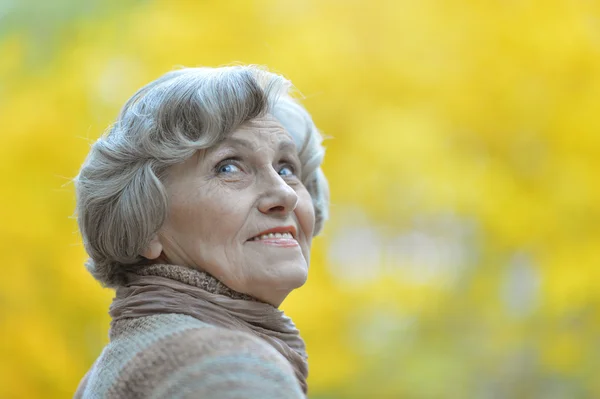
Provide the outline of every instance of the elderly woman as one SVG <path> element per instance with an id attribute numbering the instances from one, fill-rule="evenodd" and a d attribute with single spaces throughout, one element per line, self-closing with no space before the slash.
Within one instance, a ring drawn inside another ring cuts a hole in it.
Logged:
<path id="1" fill-rule="evenodd" d="M 324 153 L 321 137 L 307 112 L 289 94 L 291 84 L 282 77 L 251 65 L 216 68 L 189 68 L 171 72 L 142 88 L 126 103 L 109 132 L 94 144 L 76 180 L 78 222 L 89 259 L 87 266 L 92 275 L 104 285 L 117 290 L 111 309 L 110 341 L 78 387 L 75 397 L 87 398 L 302 398 L 307 393 L 307 366 L 305 345 L 293 323 L 278 307 L 291 291 L 303 285 L 307 277 L 312 237 L 320 231 L 327 216 L 328 186 L 320 167 Z"/>

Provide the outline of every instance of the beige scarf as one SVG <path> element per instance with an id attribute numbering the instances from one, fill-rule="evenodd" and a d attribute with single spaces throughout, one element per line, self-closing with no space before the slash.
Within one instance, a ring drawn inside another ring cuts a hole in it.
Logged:
<path id="1" fill-rule="evenodd" d="M 169 265 L 147 265 L 127 274 L 127 283 L 116 290 L 116 296 L 111 304 L 109 313 L 112 318 L 112 323 L 122 319 L 133 318 L 166 313 L 176 313 L 188 315 L 209 324 L 250 333 L 262 339 L 271 345 L 289 361 L 305 394 L 307 390 L 306 378 L 308 373 L 307 358 L 304 342 L 291 319 L 274 306 L 258 301 L 246 295 L 235 292 L 207 273 L 181 266 Z"/>

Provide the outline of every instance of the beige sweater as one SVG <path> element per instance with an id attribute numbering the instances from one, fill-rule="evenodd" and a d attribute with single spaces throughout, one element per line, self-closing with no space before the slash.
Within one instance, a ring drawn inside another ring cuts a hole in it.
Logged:
<path id="1" fill-rule="evenodd" d="M 211 325 L 187 315 L 174 313 L 167 313 L 149 316 L 119 320 L 113 323 L 109 336 L 110 342 L 81 382 L 74 398 L 256 398 L 264 399 L 279 398 L 305 398 L 291 365 L 285 357 L 265 341 L 249 333 Z"/>

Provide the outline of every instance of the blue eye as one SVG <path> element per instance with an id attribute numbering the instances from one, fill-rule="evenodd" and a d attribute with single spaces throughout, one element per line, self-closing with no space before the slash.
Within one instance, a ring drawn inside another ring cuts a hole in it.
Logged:
<path id="1" fill-rule="evenodd" d="M 279 173 L 280 176 L 288 177 L 286 176 L 293 176 L 294 174 L 294 169 L 292 166 L 286 165 L 281 168 L 278 173 Z"/>
<path id="2" fill-rule="evenodd" d="M 218 173 L 222 173 L 226 174 L 231 173 L 235 173 L 240 171 L 240 168 L 234 164 L 229 162 L 230 163 L 224 163 L 220 165 L 219 165 L 217 169 Z"/>

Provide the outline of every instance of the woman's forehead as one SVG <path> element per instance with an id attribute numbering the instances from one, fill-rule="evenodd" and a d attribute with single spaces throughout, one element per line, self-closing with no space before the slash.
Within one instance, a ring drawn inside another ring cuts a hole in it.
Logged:
<path id="1" fill-rule="evenodd" d="M 224 137 L 219 146 L 229 145 L 245 147 L 255 151 L 266 146 L 278 149 L 289 149 L 287 148 L 297 149 L 291 136 L 277 120 L 271 116 L 262 117 L 256 118 L 242 125 Z"/>

